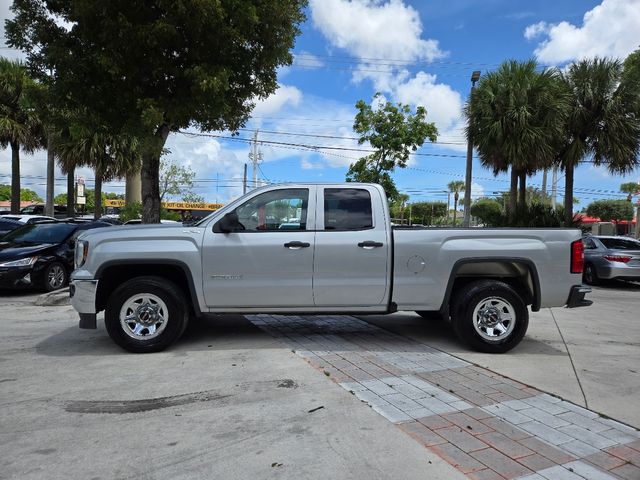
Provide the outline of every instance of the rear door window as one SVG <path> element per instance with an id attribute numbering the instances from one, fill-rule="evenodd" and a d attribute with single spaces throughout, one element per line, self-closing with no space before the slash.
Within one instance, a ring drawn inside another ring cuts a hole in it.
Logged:
<path id="1" fill-rule="evenodd" d="M 330 188 L 324 190 L 324 229 L 336 231 L 363 230 L 373 228 L 373 221 L 371 199 L 370 193 L 366 189 L 350 188 Z"/>

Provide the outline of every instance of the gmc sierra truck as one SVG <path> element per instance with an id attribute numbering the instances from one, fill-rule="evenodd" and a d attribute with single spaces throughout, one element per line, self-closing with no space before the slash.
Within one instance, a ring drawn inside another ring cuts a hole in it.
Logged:
<path id="1" fill-rule="evenodd" d="M 502 354 L 520 343 L 528 328 L 528 308 L 535 312 L 544 307 L 576 307 L 592 303 L 584 298 L 590 289 L 582 285 L 583 249 L 580 232 L 574 229 L 483 229 L 392 227 L 384 191 L 379 185 L 350 183 L 342 184 L 289 184 L 259 188 L 223 207 L 193 226 L 144 225 L 91 230 L 78 238 L 70 290 L 72 305 L 80 314 L 80 328 L 97 328 L 97 314 L 104 310 L 105 330 L 118 345 L 132 352 L 152 352 L 162 350 L 178 340 L 191 317 L 209 313 L 265 313 L 298 314 L 347 313 L 364 315 L 414 311 L 426 318 L 437 317 L 449 320 L 459 338 L 476 350 Z"/>

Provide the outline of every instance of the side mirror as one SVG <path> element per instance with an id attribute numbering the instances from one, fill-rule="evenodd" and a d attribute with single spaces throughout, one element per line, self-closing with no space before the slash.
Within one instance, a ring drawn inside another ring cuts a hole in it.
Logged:
<path id="1" fill-rule="evenodd" d="M 244 226 L 240 223 L 236 212 L 233 211 L 226 214 L 217 222 L 215 226 L 214 231 L 222 233 L 232 233 L 238 231 L 245 230 Z"/>

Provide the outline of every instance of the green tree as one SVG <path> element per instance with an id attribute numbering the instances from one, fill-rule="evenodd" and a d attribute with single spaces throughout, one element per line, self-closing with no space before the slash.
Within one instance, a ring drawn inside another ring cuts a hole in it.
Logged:
<path id="1" fill-rule="evenodd" d="M 475 201 L 471 206 L 470 212 L 472 216 L 479 218 L 485 226 L 498 226 L 502 223 L 503 209 L 501 203 L 495 200 L 486 198 L 482 198 Z"/>
<path id="2" fill-rule="evenodd" d="M 34 191 L 27 188 L 20 188 L 20 201 L 43 202 L 43 199 Z M 11 200 L 11 185 L 0 184 L 0 201 L 4 201 Z"/>
<path id="3" fill-rule="evenodd" d="M 513 219 L 518 201 L 523 205 L 526 201 L 526 177 L 552 164 L 555 157 L 554 147 L 563 133 L 568 107 L 569 98 L 556 69 L 545 69 L 540 71 L 535 59 L 522 62 L 511 60 L 505 62 L 495 71 L 483 75 L 463 110 L 467 120 L 467 136 L 471 138 L 480 158 L 482 165 L 493 170 L 494 175 L 510 170 L 511 176 L 509 203 L 509 212 Z M 520 186 L 518 199 L 518 181 Z"/>
<path id="4" fill-rule="evenodd" d="M 444 217 L 446 216 L 447 206 L 445 202 L 415 202 L 410 205 L 411 217 L 411 222 L 426 225 L 431 225 L 436 223 Z"/>
<path id="5" fill-rule="evenodd" d="M 451 181 L 447 186 L 450 192 L 454 194 L 454 204 L 453 221 L 453 225 L 456 226 L 457 206 L 458 206 L 459 196 L 460 192 L 464 191 L 465 187 L 465 181 Z"/>
<path id="6" fill-rule="evenodd" d="M 629 173 L 640 164 L 640 116 L 637 111 L 638 99 L 640 92 L 635 83 L 623 81 L 623 74 L 622 64 L 616 60 L 597 58 L 579 61 L 571 66 L 563 77 L 571 96 L 570 113 L 565 124 L 564 140 L 559 150 L 558 157 L 565 172 L 565 224 L 570 225 L 573 218 L 573 201 L 574 171 L 577 165 L 586 158 L 592 158 L 594 165 L 605 165 L 610 173 L 619 174 Z"/>
<path id="7" fill-rule="evenodd" d="M 598 218 L 602 221 L 610 221 L 631 220 L 633 217 L 633 207 L 628 201 L 622 200 L 597 200 L 588 205 L 586 211 L 587 215 Z"/>
<path id="8" fill-rule="evenodd" d="M 640 195 L 640 183 L 636 182 L 628 182 L 620 185 L 620 191 L 628 194 L 627 201 L 632 201 L 634 195 Z"/>
<path id="9" fill-rule="evenodd" d="M 158 223 L 160 213 L 159 169 L 161 152 L 170 133 L 193 126 L 205 131 L 229 129 L 235 131 L 245 124 L 257 100 L 266 98 L 277 89 L 277 69 L 292 62 L 290 51 L 304 16 L 305 0 L 177 0 L 171 1 L 149 0 L 78 0 L 74 1 L 18 0 L 11 7 L 15 17 L 6 22 L 7 44 L 24 50 L 34 73 L 50 87 L 53 96 L 67 109 L 88 108 L 114 136 L 126 131 L 141 140 L 143 219 L 144 223 Z"/>
<path id="10" fill-rule="evenodd" d="M 181 196 L 182 200 L 186 202 L 185 197 L 193 198 L 195 195 L 192 190 L 194 186 L 194 181 L 196 174 L 189 166 L 180 166 L 171 161 L 161 161 L 160 168 L 160 201 L 165 201 L 167 197 Z"/>
<path id="11" fill-rule="evenodd" d="M 370 106 L 360 99 L 356 104 L 357 112 L 354 123 L 353 129 L 359 135 L 358 144 L 369 143 L 375 152 L 362 158 L 350 165 L 346 178 L 350 182 L 367 182 L 380 184 L 384 189 L 388 199 L 397 199 L 398 193 L 390 174 L 396 167 L 404 168 L 411 152 L 416 151 L 426 140 L 435 141 L 437 137 L 437 129 L 434 123 L 426 122 L 427 110 L 423 107 L 417 107 L 415 113 L 411 113 L 411 106 L 402 104 L 394 105 L 389 102 L 383 102 L 380 94 L 376 93 Z"/>
<path id="12" fill-rule="evenodd" d="M 41 127 L 28 92 L 35 87 L 35 83 L 28 73 L 26 68 L 20 60 L 10 60 L 0 56 L 0 145 L 3 149 L 10 145 L 12 154 L 11 169 L 12 173 L 11 182 L 12 189 L 11 200 L 11 212 L 15 214 L 20 212 L 20 149 L 31 153 L 42 144 L 42 136 Z"/>
<path id="13" fill-rule="evenodd" d="M 91 126 L 89 121 L 84 117 L 79 122 L 72 125 L 70 129 L 57 137 L 55 148 L 61 162 L 66 165 L 73 164 L 74 168 L 81 165 L 89 166 L 94 169 L 95 177 L 94 202 L 94 215 L 96 219 L 102 215 L 102 183 L 117 178 L 121 178 L 139 165 L 139 144 L 137 138 L 129 135 L 111 135 L 106 128 L 99 126 Z"/>

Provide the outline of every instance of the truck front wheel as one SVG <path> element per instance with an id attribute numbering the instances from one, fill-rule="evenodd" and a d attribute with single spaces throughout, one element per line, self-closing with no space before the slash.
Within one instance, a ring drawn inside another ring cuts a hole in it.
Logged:
<path id="1" fill-rule="evenodd" d="M 173 283 L 161 277 L 149 276 L 144 276 L 131 279 L 120 285 L 109 297 L 105 310 L 105 326 L 110 337 L 120 346 L 126 350 L 136 353 L 147 353 L 161 351 L 176 341 L 183 334 L 188 322 L 188 309 L 182 291 Z"/>
<path id="2" fill-rule="evenodd" d="M 452 305 L 452 325 L 458 337 L 474 349 L 485 353 L 503 353 L 510 350 L 520 343 L 528 328 L 528 312 L 526 304 L 515 290 L 505 283 L 497 280 L 483 280 L 469 283 L 455 298 Z"/>

